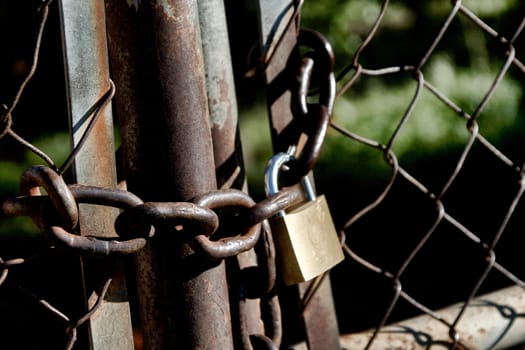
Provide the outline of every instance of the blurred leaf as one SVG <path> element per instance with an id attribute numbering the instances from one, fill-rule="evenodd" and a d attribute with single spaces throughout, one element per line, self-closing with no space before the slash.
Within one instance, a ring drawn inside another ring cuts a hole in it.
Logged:
<path id="1" fill-rule="evenodd" d="M 264 173 L 266 165 L 272 155 L 272 145 L 271 141 L 268 117 L 268 110 L 263 102 L 259 102 L 250 108 L 239 110 L 239 122 L 245 167 L 250 185 L 256 188 L 263 188 L 264 184 Z"/>
<path id="2" fill-rule="evenodd" d="M 38 229 L 36 225 L 32 222 L 30 218 L 26 217 L 8 217 L 2 219 L 0 227 L 0 240 L 17 238 L 15 239 L 33 238 L 38 236 L 41 234 Z"/>
<path id="3" fill-rule="evenodd" d="M 0 164 L 0 183 L 1 185 L 0 190 L 0 194 L 15 194 L 19 192 L 19 185 L 20 177 L 25 169 L 24 164 L 7 161 L 2 161 Z"/>
<path id="4" fill-rule="evenodd" d="M 53 134 L 44 134 L 31 142 L 31 143 L 51 157 L 57 166 L 61 166 L 71 152 L 70 139 L 69 135 L 64 132 L 58 132 Z M 38 165 L 47 165 L 39 156 L 28 150 L 26 152 L 26 162 L 27 166 Z"/>

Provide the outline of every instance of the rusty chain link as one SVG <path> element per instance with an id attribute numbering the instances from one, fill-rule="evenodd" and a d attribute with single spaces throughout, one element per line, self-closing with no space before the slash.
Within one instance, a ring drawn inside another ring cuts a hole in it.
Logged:
<path id="1" fill-rule="evenodd" d="M 217 212 L 228 209 L 234 208 L 238 209 L 233 214 L 229 214 L 230 219 L 223 220 L 229 226 L 224 231 L 238 231 L 240 227 L 240 232 L 247 231 L 240 235 L 233 235 L 228 232 L 227 237 L 221 238 L 215 241 L 202 234 L 198 235 L 194 238 L 194 248 L 202 254 L 213 259 L 220 259 L 235 256 L 254 247 L 259 238 L 260 232 L 260 223 L 253 225 L 246 223 L 247 215 L 243 215 L 239 208 L 249 208 L 255 204 L 252 198 L 245 193 L 239 190 L 232 189 L 228 190 L 221 190 L 196 197 L 192 200 L 198 205 L 213 209 Z"/>
<path id="2" fill-rule="evenodd" d="M 25 78 L 20 85 L 13 101 L 8 105 L 2 105 L 0 116 L 0 138 L 8 137 L 42 159 L 46 165 L 31 166 L 20 176 L 20 196 L 6 199 L 2 202 L 2 214 L 9 216 L 29 216 L 49 243 L 49 252 L 60 250 L 74 256 L 114 256 L 138 253 L 155 235 L 155 226 L 170 227 L 172 232 L 190 241 L 198 254 L 207 259 L 225 259 L 253 249 L 257 257 L 257 267 L 243 272 L 244 280 L 239 286 L 239 317 L 242 330 L 245 326 L 243 319 L 245 315 L 244 299 L 261 298 L 261 313 L 267 334 L 250 334 L 242 332 L 246 348 L 278 348 L 281 341 L 281 327 L 279 302 L 274 291 L 276 272 L 273 242 L 266 220 L 302 200 L 302 194 L 295 190 L 282 191 L 257 203 L 246 193 L 235 190 L 220 190 L 198 196 L 190 202 L 145 202 L 122 186 L 113 188 L 66 183 L 65 178 L 73 163 L 98 122 L 101 113 L 114 97 L 116 88 L 111 79 L 107 90 L 85 114 L 92 116 L 75 147 L 71 151 L 62 165 L 58 166 L 48 154 L 14 131 L 17 106 L 37 68 L 40 54 L 40 47 L 51 1 L 45 1 L 38 10 L 41 16 L 37 32 L 31 66 Z M 333 55 L 322 37 L 306 31 L 302 36 L 304 44 L 312 50 L 305 59 L 308 63 L 309 69 L 301 71 L 297 83 L 297 105 L 305 114 L 298 113 L 298 129 L 308 135 L 309 140 L 297 162 L 297 173 L 308 171 L 315 162 L 324 139 L 333 102 L 333 74 L 329 81 L 322 83 L 323 93 L 318 104 L 306 104 L 310 82 L 333 68 Z M 111 283 L 111 278 L 105 279 L 97 293 L 97 299 L 89 310 L 79 317 L 71 317 L 44 298 L 10 279 L 10 272 L 13 267 L 27 263 L 28 258 L 0 259 L 0 286 L 9 286 L 34 300 L 66 324 L 66 349 L 72 349 L 77 340 L 79 327 L 92 317 L 100 306 Z M 110 238 L 91 235 L 89 231 L 80 233 L 79 222 L 84 218 L 80 218 L 79 205 L 88 204 L 120 209 L 120 213 L 115 220 L 114 228 L 117 235 Z"/>
<path id="3" fill-rule="evenodd" d="M 249 278 L 250 297 L 261 296 L 264 300 L 261 306 L 269 326 L 269 336 L 266 343 L 279 344 L 281 331 L 277 297 L 271 294 L 276 274 L 273 258 L 273 245 L 268 228 L 261 233 L 261 223 L 278 212 L 300 201 L 300 194 L 294 191 L 282 192 L 275 196 L 256 203 L 247 194 L 232 190 L 217 191 L 195 198 L 195 202 L 144 202 L 138 197 L 123 188 L 109 188 L 66 183 L 65 176 L 97 123 L 101 112 L 113 98 L 116 90 L 113 82 L 109 80 L 109 88 L 87 113 L 92 116 L 79 141 L 62 165 L 58 166 L 48 154 L 15 132 L 16 107 L 37 69 L 40 53 L 40 47 L 51 1 L 45 1 L 38 10 L 40 16 L 31 66 L 25 78 L 20 85 L 13 101 L 8 105 L 2 105 L 0 109 L 0 138 L 10 138 L 42 159 L 47 166 L 34 166 L 27 169 L 20 178 L 20 196 L 3 200 L 2 215 L 30 217 L 49 243 L 48 251 L 36 255 L 35 260 L 41 259 L 46 254 L 53 254 L 57 249 L 73 255 L 92 256 L 111 256 L 136 253 L 155 237 L 155 225 L 172 226 L 174 234 L 184 235 L 202 255 L 212 259 L 223 259 L 253 248 L 259 252 L 259 271 L 257 275 L 263 279 Z M 26 264 L 31 258 L 0 259 L 0 287 L 9 287 L 30 298 L 64 323 L 66 328 L 66 349 L 72 349 L 77 341 L 79 327 L 92 317 L 99 308 L 111 283 L 111 278 L 105 279 L 97 293 L 97 299 L 83 315 L 76 317 L 69 315 L 44 297 L 12 280 L 10 272 L 14 267 Z M 79 233 L 79 214 L 78 205 L 91 204 L 122 210 L 115 220 L 115 231 L 117 235 L 111 238 L 93 236 L 88 232 Z M 250 335 L 255 345 L 266 335 Z M 258 287 L 263 287 L 263 293 L 258 292 Z"/>
<path id="4" fill-rule="evenodd" d="M 79 185 L 66 185 L 62 177 L 50 168 L 39 166 L 28 168 L 21 177 L 22 196 L 4 201 L 2 208 L 5 215 L 30 216 L 39 227 L 57 242 L 74 251 L 99 255 L 124 254 L 134 253 L 146 245 L 146 239 L 154 236 L 153 226 L 158 225 L 183 226 L 182 230 L 192 235 L 196 249 L 209 258 L 220 259 L 237 255 L 254 247 L 259 239 L 261 222 L 297 202 L 300 194 L 291 190 L 280 193 L 257 204 L 244 192 L 237 190 L 219 190 L 194 198 L 193 202 L 149 202 L 145 203 L 132 193 L 121 189 Z M 67 231 L 77 228 L 78 212 L 77 207 L 79 203 L 94 204 L 123 209 L 115 221 L 115 229 L 120 236 L 129 239 L 123 240 L 110 240 L 89 236 L 81 236 Z M 239 235 L 230 233 L 215 241 L 208 238 L 216 232 L 219 227 L 219 218 L 213 210 L 225 217 L 221 220 L 228 223 L 228 230 L 246 233 Z M 46 190 L 47 195 L 41 195 L 39 185 Z M 58 217 L 60 222 L 56 223 L 54 217 Z M 52 209 L 47 204 L 50 200 Z"/>
<path id="5" fill-rule="evenodd" d="M 290 82 L 292 95 L 291 107 L 294 117 L 289 125 L 277 137 L 276 143 L 280 144 L 297 147 L 297 152 L 293 160 L 287 164 L 287 169 L 283 173 L 283 184 L 288 185 L 298 184 L 301 178 L 308 174 L 314 167 L 320 155 L 330 123 L 335 99 L 336 87 L 335 77 L 333 72 L 334 66 L 334 55 L 330 43 L 318 32 L 303 28 L 299 33 L 297 47 L 309 49 L 302 57 L 297 67 L 291 63 L 287 69 L 298 72 L 289 76 L 295 76 L 295 81 Z M 307 103 L 308 95 L 315 87 L 319 95 L 317 103 Z M 303 136 L 307 138 L 303 142 Z"/>
<path id="6" fill-rule="evenodd" d="M 36 166 L 30 168 L 24 172 L 21 178 L 20 183 L 21 194 L 24 196 L 37 196 L 41 195 L 40 186 L 45 189 L 64 225 L 67 229 L 71 229 L 77 226 L 79 214 L 74 197 L 61 176 L 56 173 L 52 169 L 41 166 Z"/>
<path id="7" fill-rule="evenodd" d="M 132 254 L 143 248 L 149 239 L 153 238 L 155 225 L 170 225 L 177 231 L 187 232 L 197 252 L 208 259 L 222 259 L 235 256 L 252 248 L 256 248 L 259 264 L 258 273 L 251 270 L 245 274 L 247 278 L 239 296 L 240 323 L 244 323 L 244 298 L 261 298 L 261 310 L 270 335 L 258 334 L 246 334 L 245 343 L 249 349 L 273 349 L 280 343 L 281 327 L 279 302 L 273 291 L 276 274 L 272 239 L 266 219 L 295 204 L 301 199 L 301 193 L 293 190 L 283 191 L 258 203 L 254 202 L 246 193 L 236 190 L 219 190 L 196 197 L 192 202 L 179 202 L 145 203 L 129 191 L 115 188 L 104 188 L 77 184 L 67 185 L 61 176 L 50 168 L 38 166 L 29 168 L 22 176 L 21 185 L 23 196 L 5 200 L 2 206 L 3 214 L 14 216 L 29 216 L 53 243 L 74 254 L 101 255 Z M 101 205 L 118 208 L 123 210 L 116 220 L 114 227 L 123 240 L 117 238 L 111 239 L 79 235 L 74 232 L 78 222 L 77 205 L 82 203 Z M 67 327 L 68 340 L 67 349 L 71 348 L 77 339 L 77 329 L 97 310 L 97 304 L 76 322 L 71 323 L 69 318 L 45 301 L 45 307 L 71 324 Z M 24 263 L 23 258 L 5 261 L 1 260 L 0 287 L 8 277 L 9 266 Z M 222 234 L 218 240 L 210 240 L 220 228 Z M 103 298 L 110 283 L 108 279 L 99 300 Z M 40 187 L 44 188 L 47 194 L 41 195 Z M 25 294 L 34 295 L 25 289 Z M 221 221 L 225 227 L 218 227 Z M 261 223 L 265 229 L 261 232 Z"/>
<path id="8" fill-rule="evenodd" d="M 247 350 L 260 349 L 277 349 L 280 347 L 282 335 L 282 328 L 281 311 L 278 297 L 275 290 L 276 275 L 275 254 L 275 248 L 268 222 L 266 220 L 261 223 L 261 236 L 254 248 L 257 258 L 257 265 L 238 271 L 238 280 L 237 284 L 233 283 L 236 288 L 238 301 L 239 327 L 239 332 L 243 348 Z M 261 320 L 264 324 L 265 334 L 250 334 L 247 328 L 248 309 L 246 307 L 247 301 L 251 299 L 258 299 L 261 313 Z"/>
<path id="9" fill-rule="evenodd" d="M 180 225 L 184 227 L 184 231 L 189 234 L 198 235 L 211 235 L 218 227 L 218 216 L 210 210 L 201 206 L 186 202 L 148 202 L 140 204 L 122 212 L 116 219 L 115 226 L 117 233 L 122 237 L 134 237 L 138 236 L 152 238 L 155 232 L 150 226 L 161 225 L 169 225 L 174 228 Z"/>

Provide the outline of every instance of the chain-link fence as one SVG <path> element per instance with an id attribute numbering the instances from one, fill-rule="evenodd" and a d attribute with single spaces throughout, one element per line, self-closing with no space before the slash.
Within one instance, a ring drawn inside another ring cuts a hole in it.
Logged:
<path id="1" fill-rule="evenodd" d="M 5 42 L 2 64 L 2 99 L 3 107 L 1 120 L 3 199 L 17 195 L 18 189 L 15 178 L 25 176 L 26 184 L 22 191 L 39 192 L 39 185 L 50 193 L 58 188 L 52 189 L 50 180 L 44 180 L 45 175 L 71 177 L 71 167 L 79 148 L 68 153 L 69 146 L 66 111 L 63 103 L 64 91 L 53 79 L 63 81 L 62 62 L 60 58 L 54 63 L 50 62 L 58 57 L 52 52 L 61 46 L 54 37 L 43 38 L 47 35 L 59 35 L 56 12 L 50 16 L 50 1 L 27 4 L 4 3 L 1 12 Z M 76 330 L 88 320 L 101 304 L 108 289 L 111 279 L 106 276 L 93 294 L 89 310 L 85 311 L 85 304 L 80 258 L 59 251 L 38 233 L 37 226 L 25 224 L 20 218 L 3 218 L 1 298 L 2 320 L 2 346 L 14 346 L 18 348 L 71 348 L 79 338 L 86 343 L 86 335 Z M 112 96 L 109 92 L 99 101 L 93 101 L 94 108 L 91 112 L 94 121 Z M 31 174 L 24 169 L 31 164 L 45 164 L 46 167 L 34 168 L 35 172 Z M 18 211 L 15 207 L 4 201 L 3 213 Z M 46 54 L 40 55 L 44 40 L 48 44 Z M 46 70 L 33 80 L 37 71 L 42 72 L 42 61 Z M 46 84 L 55 92 L 44 93 Z M 32 104 L 40 105 L 40 109 L 28 107 Z M 48 26 L 48 16 L 53 18 Z M 39 216 L 33 211 L 33 217 Z"/>
<path id="2" fill-rule="evenodd" d="M 107 30 L 101 1 L 84 8 L 73 2 L 36 1 L 29 6 L 7 2 L 0 15 L 18 18 L 1 31 L 8 40 L 2 65 L 0 140 L 2 200 L 0 259 L 0 343 L 28 349 L 85 348 L 116 348 L 164 348 L 175 343 L 188 348 L 258 348 L 301 347 L 306 337 L 310 349 L 322 349 L 333 345 L 323 331 L 339 331 L 342 347 L 349 349 L 506 348 L 523 342 L 524 310 L 521 201 L 523 190 L 523 158 L 522 84 L 525 68 L 520 60 L 520 34 L 525 22 L 520 13 L 490 24 L 461 0 L 438 6 L 432 22 L 419 21 L 417 35 L 397 37 L 384 28 L 400 9 L 384 0 L 355 49 L 350 63 L 338 75 L 334 111 L 323 152 L 314 168 L 318 190 L 327 194 L 346 257 L 326 276 L 300 285 L 298 295 L 291 295 L 276 272 L 274 245 L 266 220 L 302 200 L 302 194 L 289 188 L 256 203 L 245 192 L 235 121 L 222 130 L 223 121 L 212 108 L 235 114 L 220 101 L 227 83 L 206 70 L 219 89 L 207 87 L 208 103 L 202 103 L 200 78 L 211 63 L 195 54 L 194 8 L 181 1 L 177 10 L 186 15 L 178 18 L 187 28 L 172 27 L 173 8 L 135 2 L 106 4 Z M 334 95 L 322 91 L 317 105 L 306 95 L 309 85 L 298 79 L 299 98 L 293 114 L 309 118 L 315 110 L 327 120 Z M 319 67 L 329 61 L 317 44 L 313 44 L 316 55 L 303 57 L 302 71 L 315 85 Z M 381 40 L 397 41 L 399 62 L 388 62 L 381 56 Z M 295 37 L 303 2 L 296 2 L 285 32 Z M 315 152 L 315 143 L 323 143 L 324 133 L 309 128 L 305 149 Z M 195 64 L 193 73 L 171 69 L 173 62 Z M 105 35 L 109 35 L 113 82 L 109 78 Z M 170 86 L 198 92 L 173 98 Z M 291 131 L 275 143 L 290 144 L 300 132 Z M 213 151 L 216 165 L 228 164 L 211 179 Z M 161 121 L 173 115 L 185 130 Z M 304 322 L 299 328 L 288 312 L 300 314 Z M 161 30 L 173 30 L 180 36 L 167 40 Z M 152 41 L 165 54 L 149 55 Z M 176 113 L 179 109 L 198 116 L 188 120 Z M 305 161 L 303 177 L 313 167 L 316 160 Z M 199 141 L 198 146 L 180 145 L 178 139 Z M 219 38 L 203 39 L 205 52 Z M 54 81 L 58 77 L 66 82 L 65 92 Z M 119 119 L 113 120 L 110 107 L 112 100 Z M 117 132 L 122 141 L 113 141 L 113 121 Z M 299 43 L 318 43 L 316 35 Z M 192 60 L 177 51 L 181 49 L 194 55 Z M 143 6 L 144 20 L 134 15 Z M 417 23 L 417 17 L 401 16 Z M 228 92 L 229 104 L 236 97 Z M 286 40 L 275 40 L 284 48 Z"/>
<path id="3" fill-rule="evenodd" d="M 336 137 L 335 150 L 346 142 L 366 156 L 381 158 L 384 166 L 370 167 L 383 175 L 369 174 L 375 181 L 366 182 L 358 172 L 359 163 L 345 160 L 348 155 L 338 154 L 340 161 L 348 166 L 346 175 L 350 183 L 353 175 L 368 187 L 366 191 L 349 184 L 346 202 L 363 202 L 362 207 L 351 203 L 352 210 L 347 210 L 338 200 L 335 204 L 342 220 L 347 215 L 341 230 L 346 234 L 345 251 L 351 261 L 347 271 L 341 266 L 333 280 L 349 279 L 348 288 L 338 284 L 344 291 L 336 292 L 336 300 L 356 295 L 337 309 L 343 324 L 352 324 L 347 332 L 361 328 L 365 322 L 374 330 L 348 336 L 347 348 L 505 348 L 523 341 L 523 270 L 518 247 L 522 244 L 521 198 L 523 191 L 523 154 L 521 150 L 523 107 L 522 92 L 524 67 L 520 59 L 520 37 L 523 27 L 523 14 L 515 13 L 509 18 L 487 22 L 461 1 L 435 5 L 442 8 L 432 19 L 418 26 L 421 32 L 397 36 L 388 30 L 388 15 L 396 12 L 395 4 L 384 1 L 374 21 L 348 66 L 341 71 L 333 126 L 346 140 Z M 384 64 L 386 58 L 378 56 L 385 37 L 396 42 L 391 47 L 399 47 L 399 61 Z M 376 105 L 366 111 L 358 103 L 372 96 Z M 482 295 L 506 287 L 495 295 Z M 419 314 L 428 316 L 401 321 Z M 469 47 L 475 48 L 466 59 Z M 397 321 L 391 328 L 383 326 Z M 455 304 L 448 309 L 434 311 Z M 373 94 L 374 87 L 381 91 Z M 407 148 L 417 149 L 408 153 Z"/>

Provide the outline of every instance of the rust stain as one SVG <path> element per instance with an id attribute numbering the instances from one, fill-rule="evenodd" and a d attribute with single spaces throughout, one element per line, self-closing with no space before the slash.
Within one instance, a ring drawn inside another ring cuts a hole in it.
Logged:
<path id="1" fill-rule="evenodd" d="M 169 0 L 157 0 L 156 3 L 156 7 L 160 8 L 164 14 L 169 19 L 173 21 L 177 24 L 181 24 L 186 23 L 186 16 L 177 13 L 182 13 L 185 11 L 177 11 Z M 190 14 L 190 19 L 193 14 L 190 10 L 189 16 Z"/>

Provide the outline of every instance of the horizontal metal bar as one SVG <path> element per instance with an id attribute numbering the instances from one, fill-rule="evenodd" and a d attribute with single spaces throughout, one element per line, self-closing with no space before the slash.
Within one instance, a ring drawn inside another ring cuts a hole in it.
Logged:
<path id="1" fill-rule="evenodd" d="M 518 286 L 513 286 L 474 298 L 456 327 L 460 342 L 469 350 L 486 349 L 507 349 L 525 342 L 525 290 Z M 383 328 L 369 348 L 371 350 L 406 349 L 421 350 L 425 349 L 444 348 L 444 344 L 451 343 L 450 328 L 445 324 L 428 315 L 422 315 L 392 324 Z M 375 330 L 368 330 L 363 332 L 342 335 L 340 339 L 342 348 L 351 349 L 364 349 Z M 437 311 L 436 313 L 443 320 L 451 324 L 459 313 L 462 303 L 458 303 Z M 299 344 L 292 348 L 298 350 L 306 349 L 305 344 Z"/>

